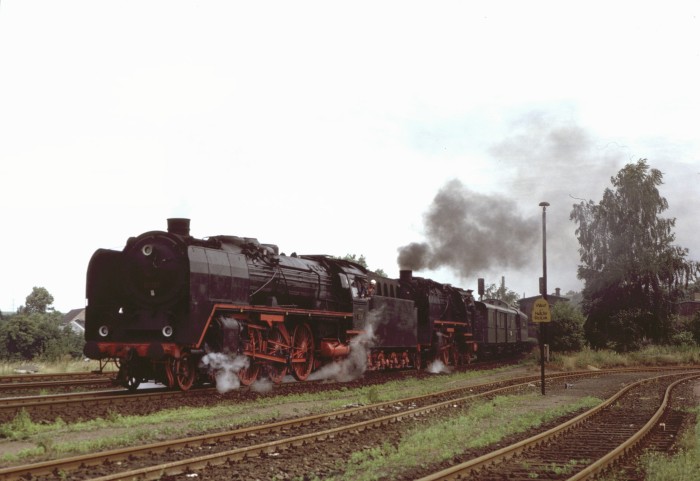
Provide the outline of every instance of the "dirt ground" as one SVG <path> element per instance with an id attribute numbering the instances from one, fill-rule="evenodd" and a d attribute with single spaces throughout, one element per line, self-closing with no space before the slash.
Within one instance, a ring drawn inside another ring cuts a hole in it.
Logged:
<path id="1" fill-rule="evenodd" d="M 343 435 L 324 443 L 311 445 L 250 459 L 239 464 L 207 468 L 195 478 L 218 481 L 229 480 L 322 480 L 341 475 L 345 460 L 349 459 L 351 453 L 387 443 L 396 445 L 407 430 L 422 425 L 428 425 L 450 415 L 445 413 L 428 416 L 386 426 L 381 429 L 366 431 L 361 436 Z M 545 396 L 538 397 L 524 408 L 529 411 L 544 410 L 568 403 L 577 398 L 592 396 L 604 399 L 610 396 L 626 385 L 645 377 L 654 377 L 656 373 L 646 375 L 632 374 L 619 374 L 586 379 L 573 382 L 554 382 L 547 386 Z M 465 450 L 461 455 L 447 461 L 408 469 L 399 476 L 385 479 L 413 480 L 477 457 L 504 446 L 514 443 L 559 424 L 564 419 L 558 419 L 531 430 L 503 439 L 495 445 L 480 449 Z M 184 480 L 186 475 L 163 477 L 164 481 Z M 696 383 L 685 392 L 697 392 L 700 382 Z M 537 393 L 541 389 L 533 383 L 532 390 Z M 698 403 L 700 398 L 694 398 L 691 403 Z"/>
<path id="2" fill-rule="evenodd" d="M 248 460 L 241 464 L 211 468 L 194 476 L 184 475 L 165 479 L 247 479 L 276 479 L 280 480 L 324 478 L 338 474 L 338 459 L 346 459 L 351 452 L 366 449 L 370 446 L 398 440 L 408 427 L 408 423 L 434 423 L 433 416 L 414 420 L 360 436 L 343 436 L 342 440 L 300 448 L 290 451 Z M 538 397 L 527 409 L 542 410 L 570 403 L 573 399 L 588 396 L 606 398 L 625 385 L 644 377 L 653 377 L 658 373 L 649 373 L 643 376 L 636 374 L 622 374 L 589 378 L 576 381 L 553 381 L 546 386 L 546 395 Z M 513 366 L 500 372 L 485 374 L 474 379 L 459 381 L 446 381 L 445 388 L 467 386 L 521 376 L 539 374 L 538 368 L 533 367 Z M 318 412 L 317 402 L 295 402 L 274 405 L 263 409 L 274 410 L 277 419 L 296 417 Z M 115 435 L 115 428 L 107 427 L 87 432 L 74 433 L 68 429 L 53 437 L 51 442 L 57 444 L 82 440 L 93 440 Z M 39 443 L 46 442 L 40 438 L 21 441 L 0 440 L 0 455 L 34 447 Z M 693 383 L 688 392 L 694 394 L 689 401 L 693 405 L 700 403 L 700 381 Z M 413 470 L 400 479 L 413 479 L 441 467 L 437 465 L 422 470 Z M 342 383 L 328 383 L 322 388 L 336 390 L 346 386 Z M 190 423 L 183 421 L 178 438 L 190 434 L 186 426 Z M 533 434 L 527 433 L 512 439 L 502 440 L 502 446 Z M 540 387 L 533 383 L 531 388 L 535 394 L 540 391 Z M 230 428 L 226 420 L 222 420 L 222 431 Z M 477 456 L 484 453 L 469 452 L 464 457 Z M 275 396 L 274 389 L 265 396 Z M 236 396 L 231 396 L 231 401 L 235 402 Z M 151 428 L 157 430 L 158 425 Z"/>

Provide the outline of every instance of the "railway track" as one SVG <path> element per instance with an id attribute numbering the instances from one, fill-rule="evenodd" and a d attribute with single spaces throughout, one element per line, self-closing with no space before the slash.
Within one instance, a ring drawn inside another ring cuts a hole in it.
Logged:
<path id="1" fill-rule="evenodd" d="M 34 393 L 38 394 L 50 392 L 74 391 L 78 389 L 86 390 L 103 389 L 110 387 L 117 386 L 113 378 L 90 378 L 69 380 L 21 382 L 0 384 L 0 395 L 4 397 L 9 397 L 13 396 L 17 397 L 30 395 Z"/>
<path id="2" fill-rule="evenodd" d="M 420 479 L 420 481 L 436 481 L 460 479 L 487 481 L 507 479 L 511 481 L 529 481 L 536 479 L 579 481 L 590 479 L 638 446 L 667 413 L 667 409 L 672 390 L 682 382 L 699 378 L 700 372 L 691 375 L 677 374 L 662 376 L 649 380 L 640 381 L 626 387 L 602 404 L 554 428 L 525 440 Z M 663 438 L 665 446 L 671 438 L 668 432 Z"/>
<path id="3" fill-rule="evenodd" d="M 121 388 L 120 389 L 94 392 L 72 393 L 53 395 L 1 398 L 0 403 L 0 423 L 8 422 L 16 416 L 21 411 L 27 412 L 33 421 L 52 421 L 61 416 L 69 420 L 73 418 L 88 419 L 106 415 L 118 405 L 121 410 L 134 409 L 134 412 L 139 412 L 138 407 L 144 405 L 155 405 L 165 399 L 183 398 L 187 394 L 179 391 L 168 391 L 163 388 L 156 388 L 137 393 L 131 393 Z M 74 416 L 69 415 L 72 411 Z"/>
<path id="4" fill-rule="evenodd" d="M 191 390 L 189 396 L 179 391 L 167 391 L 162 387 L 157 386 L 132 393 L 121 387 L 105 390 L 74 393 L 48 394 L 27 397 L 25 391 L 14 392 L 11 396 L 2 391 L 2 386 L 21 386 L 28 376 L 13 376 L 15 382 L 0 383 L 0 410 L 0 423 L 8 422 L 21 411 L 25 411 L 33 421 L 51 422 L 60 417 L 65 421 L 94 419 L 116 412 L 122 412 L 130 414 L 144 414 L 168 407 L 176 407 L 181 400 L 199 397 L 221 398 L 214 388 L 206 386 Z M 405 371 L 396 371 L 389 374 L 377 371 L 365 372 L 365 378 L 356 382 L 364 385 L 381 383 L 394 379 L 402 379 L 407 377 L 433 376 L 425 372 Z M 284 383 L 276 386 L 274 391 L 282 394 L 305 390 L 324 381 L 308 381 L 304 383 Z M 84 375 L 74 381 L 60 380 L 70 375 L 59 376 L 57 381 L 36 381 L 31 383 L 35 390 L 43 382 L 51 382 L 54 387 L 59 383 L 76 383 L 89 382 Z M 245 393 L 250 393 L 251 389 L 245 387 L 226 395 L 250 399 Z M 110 377 L 103 377 L 108 387 L 114 385 Z M 343 383 L 351 388 L 354 383 Z M 495 366 L 491 364 L 485 364 L 486 368 Z M 495 367 L 502 367 L 502 363 Z"/>
<path id="5" fill-rule="evenodd" d="M 63 373 L 41 374 L 34 373 L 26 374 L 20 374 L 4 376 L 0 376 L 0 389 L 4 389 L 12 385 L 37 383 L 56 382 L 60 382 L 90 379 L 98 380 L 108 378 L 114 378 L 117 372 L 83 372 Z"/>
<path id="6" fill-rule="evenodd" d="M 115 386 L 115 373 L 88 372 L 87 373 L 28 374 L 7 376 L 0 377 L 0 404 L 4 402 L 4 398 L 33 396 L 80 391 L 100 390 Z"/>
<path id="7" fill-rule="evenodd" d="M 366 431 L 430 415 L 437 412 L 447 412 L 459 406 L 470 403 L 480 397 L 532 389 L 537 375 L 513 380 L 465 387 L 428 395 L 377 404 L 349 408 L 345 410 L 208 435 L 199 436 L 94 454 L 74 457 L 0 470 L 0 479 L 18 479 L 30 476 L 34 479 L 52 479 L 58 473 L 69 474 L 70 479 L 98 479 L 102 481 L 122 479 L 156 479 L 209 466 L 238 462 L 243 459 L 259 456 L 274 456 L 282 451 L 346 435 L 353 436 Z M 561 384 L 563 380 L 600 375 L 604 372 L 590 372 L 549 376 L 547 382 Z"/>
<path id="8" fill-rule="evenodd" d="M 145 414 L 166 407 L 175 407 L 177 402 L 184 402 L 192 397 L 193 403 L 196 397 L 217 397 L 215 389 L 206 387 L 193 390 L 188 394 L 177 391 L 168 391 L 160 387 L 145 389 L 132 393 L 121 387 L 116 389 L 33 396 L 13 396 L 0 398 L 0 424 L 10 421 L 22 411 L 26 412 L 34 422 L 51 422 L 60 417 L 67 422 L 105 417 L 111 413 L 120 412 L 135 414 Z M 275 387 L 276 392 L 287 393 L 305 389 L 311 382 L 289 385 L 282 384 Z M 367 373 L 368 378 L 361 382 L 365 384 L 380 383 L 386 380 L 379 372 Z M 615 370 L 606 370 L 605 373 L 632 371 L 624 368 Z M 527 379 L 532 382 L 539 382 L 540 376 L 532 376 Z M 646 371 L 662 370 L 662 368 L 648 367 Z M 89 382 L 84 375 L 75 380 Z M 241 394 L 250 391 L 247 387 L 237 392 Z M 74 381 L 64 380 L 51 382 L 69 383 Z M 591 371 L 580 371 L 582 375 L 591 374 Z M 36 381 L 34 385 L 38 383 L 51 381 Z M 343 386 L 351 386 L 348 382 Z M 687 369 L 685 366 L 677 369 Z"/>

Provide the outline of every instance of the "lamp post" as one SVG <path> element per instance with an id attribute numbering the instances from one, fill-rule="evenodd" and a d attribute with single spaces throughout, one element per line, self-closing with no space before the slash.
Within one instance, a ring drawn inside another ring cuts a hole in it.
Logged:
<path id="1" fill-rule="evenodd" d="M 548 297 L 547 280 L 546 240 L 546 209 L 550 204 L 547 202 L 540 202 L 539 205 L 542 209 L 542 226 L 543 248 L 543 276 L 540 288 L 543 298 L 546 302 Z M 539 338 L 540 352 L 541 376 L 541 391 L 542 395 L 545 395 L 545 372 L 544 349 L 547 322 L 540 322 Z"/>
<path id="2" fill-rule="evenodd" d="M 546 209 L 550 204 L 547 202 L 542 202 L 538 205 L 542 207 L 542 226 L 543 248 L 543 277 L 542 294 L 545 300 L 547 300 L 547 268 L 546 245 Z"/>

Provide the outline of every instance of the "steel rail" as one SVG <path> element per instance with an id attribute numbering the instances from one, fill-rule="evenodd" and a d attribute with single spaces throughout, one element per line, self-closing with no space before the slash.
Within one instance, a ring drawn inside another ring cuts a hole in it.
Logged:
<path id="1" fill-rule="evenodd" d="M 528 382 L 502 387 L 479 394 L 474 394 L 461 398 L 444 401 L 413 409 L 347 425 L 259 444 L 167 463 L 94 478 L 90 481 L 147 480 L 159 479 L 165 475 L 173 475 L 180 474 L 188 470 L 194 470 L 213 465 L 218 465 L 231 461 L 238 461 L 251 456 L 257 456 L 263 453 L 271 453 L 287 448 L 329 439 L 344 433 L 353 432 L 361 432 L 368 429 L 377 428 L 407 418 L 415 417 L 446 408 L 451 408 L 458 404 L 462 404 L 477 398 L 511 390 L 531 384 Z M 411 398 L 390 403 L 406 402 L 411 403 Z"/>
<path id="2" fill-rule="evenodd" d="M 112 390 L 83 393 L 75 393 L 53 396 L 10 397 L 0 399 L 0 422 L 7 422 L 22 411 L 26 411 L 30 416 L 42 416 L 55 410 L 70 407 L 86 407 L 93 408 L 98 405 L 105 406 L 116 403 L 132 404 L 142 402 L 151 402 L 166 398 L 172 398 L 178 396 L 185 396 L 186 393 L 179 391 L 168 391 L 160 389 L 154 392 L 147 392 L 136 394 L 131 394 L 126 391 L 116 391 Z"/>
<path id="3" fill-rule="evenodd" d="M 691 379 L 700 377 L 700 375 L 696 375 L 676 381 L 667 387 L 661 404 L 659 408 L 644 426 L 627 440 L 612 451 L 585 468 L 574 476 L 570 477 L 567 481 L 581 481 L 592 478 L 597 474 L 636 447 L 651 432 L 667 409 L 670 398 L 671 392 L 676 386 Z"/>
<path id="4" fill-rule="evenodd" d="M 526 376 L 517 378 L 460 387 L 433 393 L 336 411 L 276 422 L 271 424 L 241 428 L 220 433 L 208 434 L 107 451 L 0 469 L 0 479 L 13 480 L 29 476 L 47 475 L 58 470 L 68 470 L 83 466 L 97 465 L 107 461 L 118 461 L 134 456 L 190 446 L 221 442 L 245 437 L 254 434 L 282 430 L 351 416 L 384 408 L 402 403 L 407 405 L 411 403 L 425 401 L 431 398 L 454 395 L 464 391 L 486 389 L 487 391 L 437 403 L 421 408 L 407 411 L 384 417 L 388 419 L 394 416 L 414 416 L 418 413 L 452 406 L 456 403 L 463 403 L 478 398 L 530 385 L 539 376 Z M 575 378 L 599 375 L 601 371 L 580 371 L 582 372 L 553 374 L 550 379 Z M 361 429 L 358 427 L 353 427 L 346 430 Z M 494 388 L 492 387 L 507 384 Z"/>
<path id="5" fill-rule="evenodd" d="M 514 456 L 528 449 L 533 448 L 567 432 L 587 421 L 592 417 L 613 404 L 630 390 L 643 384 L 667 377 L 681 375 L 677 373 L 675 374 L 663 375 L 648 379 L 638 381 L 623 388 L 610 398 L 597 406 L 547 431 L 479 457 L 421 478 L 416 481 L 435 481 L 460 479 L 472 472 L 497 462 Z M 567 481 L 580 480 L 585 479 L 589 476 L 596 473 L 614 458 L 609 458 L 604 465 L 598 466 L 591 473 L 582 478 L 571 478 Z M 654 423 L 661 415 L 658 410 L 656 414 L 647 422 L 645 426 L 653 427 Z M 683 382 L 700 376 L 697 372 L 677 382 Z M 669 391 L 667 390 L 664 400 L 664 408 Z M 622 450 L 627 451 L 627 445 Z"/>
<path id="6" fill-rule="evenodd" d="M 228 431 L 148 444 L 129 448 L 124 448 L 107 451 L 0 469 L 0 479 L 10 480 L 30 476 L 46 475 L 56 471 L 73 469 L 77 467 L 94 465 L 109 461 L 117 461 L 133 456 L 165 451 L 169 449 L 224 441 L 244 437 L 254 433 L 261 433 L 286 429 L 346 417 L 360 413 L 379 409 L 392 405 L 402 403 L 406 404 L 423 401 L 434 397 L 455 395 L 468 390 L 488 389 L 494 386 L 501 386 L 482 393 L 473 394 L 457 399 L 452 399 L 421 408 L 396 414 L 401 417 L 414 416 L 420 413 L 451 406 L 460 402 L 467 402 L 476 398 L 533 384 L 537 384 L 534 380 L 539 380 L 539 376 L 523 376 L 517 378 L 493 381 L 487 383 L 465 386 L 434 393 L 394 400 L 376 404 L 276 422 L 267 425 L 255 426 Z M 549 381 L 568 378 L 587 377 L 605 374 L 632 372 L 656 371 L 658 369 L 633 369 L 626 368 L 606 371 L 582 371 L 552 374 L 546 379 Z M 343 429 L 351 431 L 365 429 L 354 425 Z M 380 422 L 385 424 L 390 421 L 385 420 Z M 271 446 L 263 445 L 267 450 Z M 369 425 L 376 421 L 368 421 Z M 334 434 L 328 432 L 326 436 Z"/>
<path id="7" fill-rule="evenodd" d="M 37 382 L 40 380 L 49 382 L 58 379 L 74 379 L 93 378 L 98 379 L 108 377 L 114 377 L 117 375 L 117 371 L 112 372 L 105 371 L 103 372 L 74 372 L 45 374 L 36 373 L 28 374 L 19 374 L 0 376 L 0 386 L 16 384 L 16 383 Z"/>
<path id="8" fill-rule="evenodd" d="M 182 396 L 187 395 L 187 392 L 169 390 L 165 391 L 164 388 L 155 388 L 149 392 L 140 392 L 132 393 L 126 390 L 113 390 L 82 393 L 74 393 L 54 395 L 16 397 L 0 398 L 0 419 L 6 419 L 23 409 L 31 414 L 33 411 L 46 412 L 54 408 L 72 405 L 81 406 L 91 402 L 106 404 L 117 402 L 131 403 L 152 398 L 159 399 L 163 397 Z M 595 375 L 602 371 L 576 371 L 578 372 L 552 374 L 551 380 L 565 376 L 586 374 Z M 492 382 L 486 384 L 495 384 L 499 382 L 518 382 L 518 379 L 529 380 L 533 382 L 540 380 L 535 376 L 527 376 L 510 380 Z M 212 390 L 216 388 L 205 388 L 195 391 L 200 393 L 206 390 Z M 464 388 L 458 388 L 453 391 L 458 392 Z M 606 374 L 614 371 L 605 371 Z"/>
<path id="9" fill-rule="evenodd" d="M 81 378 L 69 380 L 53 381 L 16 382 L 6 383 L 0 383 L 0 391 L 13 390 L 44 389 L 77 386 L 92 385 L 105 385 L 114 383 L 114 379 L 110 378 L 102 377 L 100 378 Z"/>

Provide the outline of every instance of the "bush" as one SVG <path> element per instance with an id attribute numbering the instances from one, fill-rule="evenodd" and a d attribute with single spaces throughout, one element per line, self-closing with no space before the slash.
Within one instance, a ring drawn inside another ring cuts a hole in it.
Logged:
<path id="1" fill-rule="evenodd" d="M 608 342 L 611 348 L 618 352 L 627 352 L 640 349 L 644 345 L 643 326 L 651 324 L 650 320 L 651 314 L 638 308 L 626 309 L 619 311 L 610 318 L 609 327 L 609 335 Z"/>
<path id="2" fill-rule="evenodd" d="M 696 312 L 694 316 L 690 321 L 688 325 L 688 328 L 696 344 L 700 345 L 700 312 Z"/>
<path id="3" fill-rule="evenodd" d="M 579 351 L 585 344 L 584 331 L 583 327 L 585 320 L 583 315 L 578 308 L 567 302 L 558 302 L 552 308 L 552 321 L 548 327 L 548 341 L 553 351 L 562 352 Z"/>
<path id="4" fill-rule="evenodd" d="M 674 346 L 693 346 L 697 344 L 694 338 L 692 333 L 687 331 L 677 332 L 671 335 L 670 344 Z"/>
<path id="5" fill-rule="evenodd" d="M 75 333 L 68 327 L 61 329 L 59 325 L 61 314 L 53 312 L 51 313 L 22 313 L 14 316 L 0 324 L 0 358 L 11 361 L 32 360 L 38 359 L 52 361 L 64 358 L 65 356 L 78 357 L 82 355 L 83 337 Z"/>

